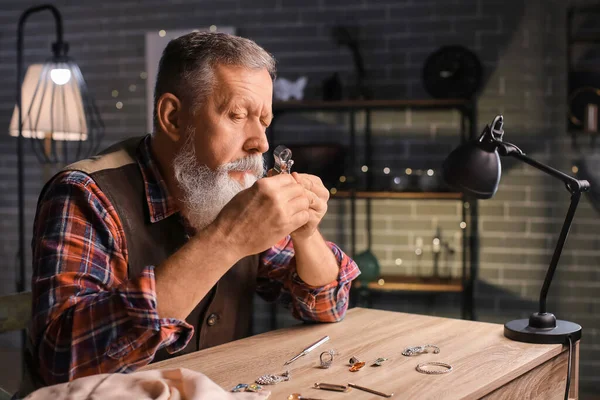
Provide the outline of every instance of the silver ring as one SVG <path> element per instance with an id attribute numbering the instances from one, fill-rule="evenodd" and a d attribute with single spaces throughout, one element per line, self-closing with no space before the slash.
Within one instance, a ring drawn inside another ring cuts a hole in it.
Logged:
<path id="1" fill-rule="evenodd" d="M 433 353 L 436 354 L 440 353 L 440 351 L 439 347 L 434 345 L 429 344 L 425 344 L 427 345 L 422 346 L 425 351 L 428 347 L 430 347 L 434 349 Z"/>
<path id="2" fill-rule="evenodd" d="M 320 363 L 322 368 L 326 369 L 330 367 L 331 366 L 334 359 L 334 350 L 331 350 L 323 352 L 320 355 Z"/>
<path id="3" fill-rule="evenodd" d="M 416 370 L 421 373 L 428 374 L 443 374 L 451 372 L 453 368 L 450 364 L 439 362 L 424 362 L 426 363 L 421 363 L 417 365 Z M 431 366 L 438 366 L 446 369 L 427 369 Z"/>
<path id="4" fill-rule="evenodd" d="M 407 356 L 413 356 L 422 353 L 426 352 L 427 348 L 431 348 L 430 347 L 434 349 L 433 353 L 435 354 L 439 354 L 440 350 L 438 346 L 427 344 L 422 346 L 408 347 L 403 350 L 402 355 Z"/>

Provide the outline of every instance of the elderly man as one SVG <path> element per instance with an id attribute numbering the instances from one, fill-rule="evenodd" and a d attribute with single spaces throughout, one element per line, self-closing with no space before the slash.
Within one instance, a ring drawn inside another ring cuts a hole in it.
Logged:
<path id="1" fill-rule="evenodd" d="M 47 385 L 98 373 L 129 372 L 148 363 L 238 339 L 249 334 L 253 296 L 255 292 L 270 301 L 279 300 L 291 308 L 294 316 L 303 321 L 338 322 L 347 310 L 350 282 L 360 274 L 356 266 L 338 247 L 324 240 L 316 228 L 327 210 L 328 192 L 318 177 L 305 174 L 286 174 L 264 177 L 263 154 L 269 149 L 265 131 L 271 121 L 274 60 L 264 49 L 248 39 L 217 33 L 192 33 L 171 41 L 162 55 L 155 89 L 154 134 L 121 142 L 96 157 L 76 163 L 57 174 L 43 189 L 38 205 L 33 242 L 33 320 L 30 332 L 30 361 L 39 381 Z"/>

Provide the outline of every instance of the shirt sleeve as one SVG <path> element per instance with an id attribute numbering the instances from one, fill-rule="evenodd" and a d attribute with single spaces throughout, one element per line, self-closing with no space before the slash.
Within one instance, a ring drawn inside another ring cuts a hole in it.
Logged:
<path id="1" fill-rule="evenodd" d="M 279 300 L 283 305 L 291 309 L 294 317 L 307 322 L 336 322 L 342 320 L 347 310 L 351 283 L 360 273 L 356 263 L 332 242 L 326 242 L 336 258 L 339 268 L 338 280 L 324 286 L 318 287 L 311 286 L 302 281 L 296 271 L 296 262 L 292 239 L 288 236 L 270 249 L 261 254 L 261 259 L 258 275 L 257 293 L 267 301 Z"/>
<path id="2" fill-rule="evenodd" d="M 46 384 L 55 384 L 94 374 L 132 371 L 149 363 L 159 348 L 166 347 L 169 352 L 175 352 L 185 347 L 193 333 L 193 328 L 185 322 L 174 319 L 160 319 L 157 313 L 154 266 L 147 266 L 139 276 L 127 278 L 127 254 L 123 229 L 115 209 L 89 176 L 81 172 L 65 172 L 56 177 L 49 185 L 39 201 L 35 220 L 32 245 L 33 253 L 33 270 L 32 281 L 33 305 L 30 335 L 39 365 L 39 372 Z"/>

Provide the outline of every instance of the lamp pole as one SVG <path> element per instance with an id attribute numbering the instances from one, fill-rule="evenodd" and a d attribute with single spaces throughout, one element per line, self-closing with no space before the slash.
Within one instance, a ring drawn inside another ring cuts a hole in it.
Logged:
<path id="1" fill-rule="evenodd" d="M 25 263 L 25 239 L 24 192 L 24 171 L 23 138 L 22 132 L 23 128 L 22 113 L 22 86 L 23 52 L 24 25 L 27 19 L 31 15 L 41 11 L 47 10 L 51 12 L 55 20 L 56 33 L 57 41 L 53 48 L 61 48 L 63 43 L 63 29 L 62 18 L 57 8 L 50 4 L 45 4 L 32 7 L 24 11 L 20 17 L 18 24 L 17 35 L 17 77 L 16 82 L 17 96 L 16 100 L 18 107 L 18 124 L 19 132 L 17 140 L 18 196 L 18 205 L 19 243 L 18 247 L 19 261 L 19 270 L 16 288 L 18 292 L 25 291 L 26 272 Z"/>

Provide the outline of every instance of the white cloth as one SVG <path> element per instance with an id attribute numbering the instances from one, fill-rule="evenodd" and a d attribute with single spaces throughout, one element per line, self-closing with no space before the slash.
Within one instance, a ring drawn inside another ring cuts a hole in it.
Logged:
<path id="1" fill-rule="evenodd" d="M 145 371 L 128 374 L 103 374 L 80 378 L 68 383 L 55 385 L 39 389 L 27 396 L 25 400 L 80 400 L 98 400 L 102 399 L 127 400 L 255 400 L 263 400 L 269 398 L 270 392 L 264 390 L 256 393 L 250 392 L 242 392 L 234 393 L 226 391 L 202 373 L 183 368 L 174 369 Z"/>

